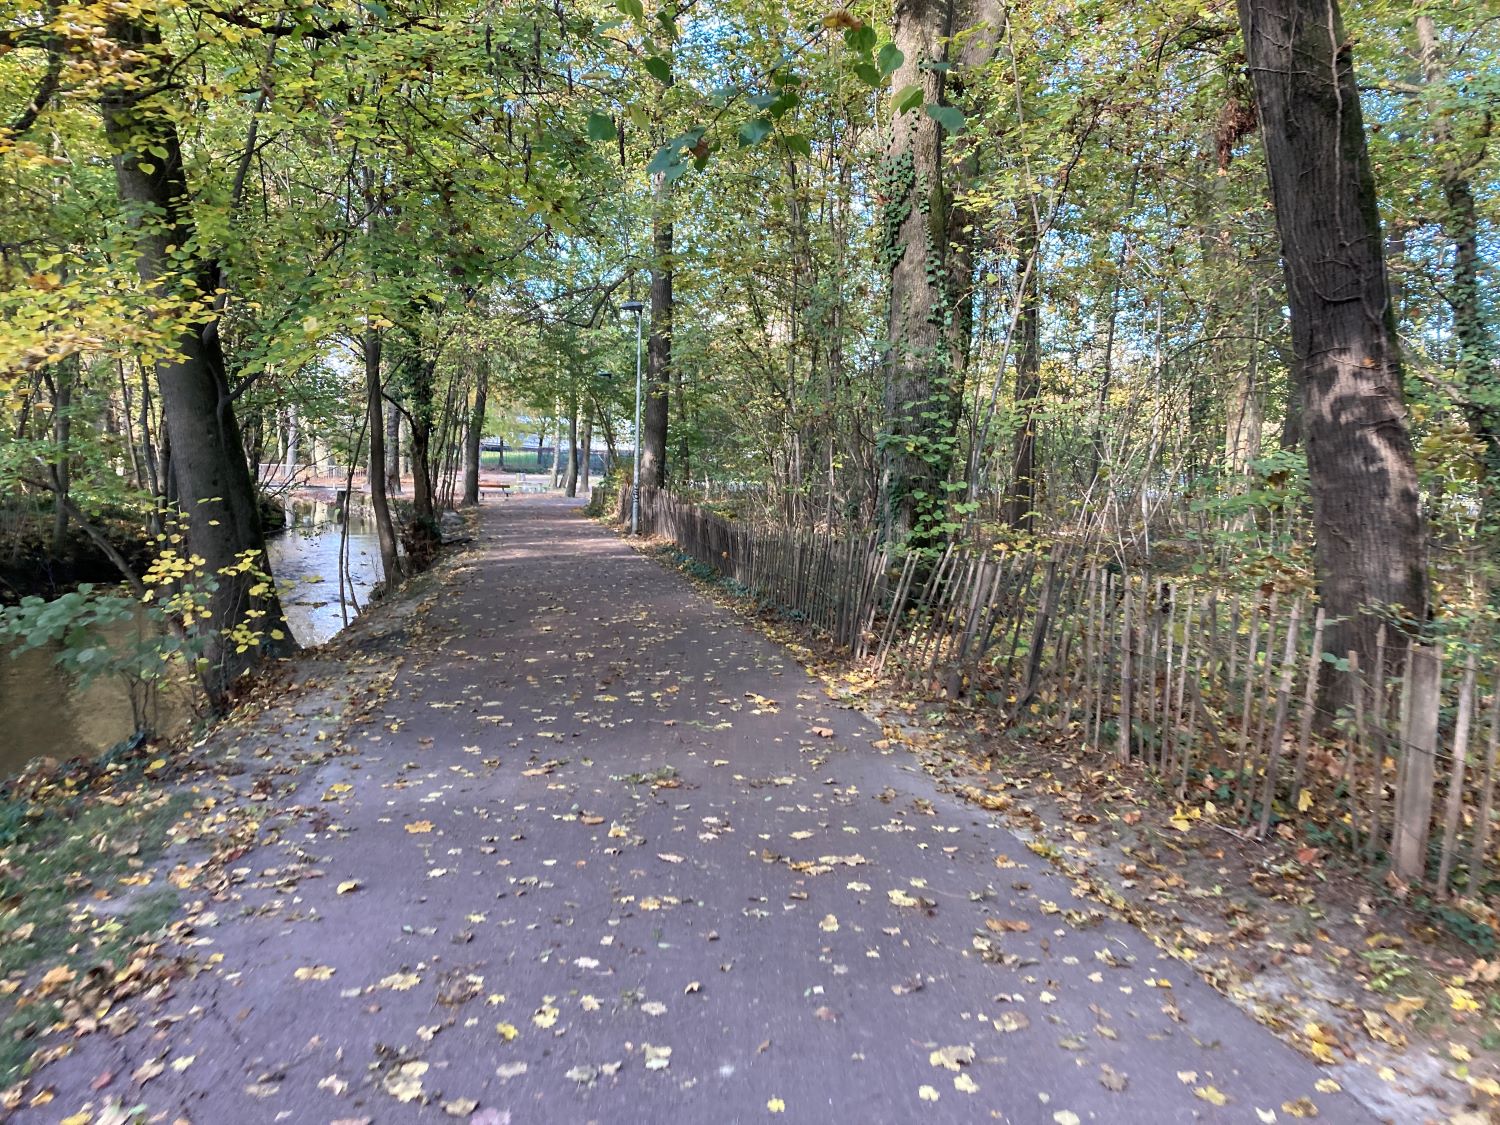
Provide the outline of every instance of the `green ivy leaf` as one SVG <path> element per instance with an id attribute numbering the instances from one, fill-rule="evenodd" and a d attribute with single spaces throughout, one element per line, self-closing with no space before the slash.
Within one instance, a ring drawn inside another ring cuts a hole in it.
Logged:
<path id="1" fill-rule="evenodd" d="M 962 112 L 955 107 L 938 105 L 926 105 L 925 110 L 926 114 L 939 124 L 947 133 L 954 134 L 961 132 L 965 125 L 965 118 Z"/>
<path id="2" fill-rule="evenodd" d="M 924 99 L 923 91 L 920 85 L 912 84 L 904 87 L 895 94 L 893 102 L 894 111 L 898 114 L 905 114 L 921 106 Z"/>
<path id="3" fill-rule="evenodd" d="M 892 43 L 887 43 L 881 46 L 877 56 L 877 66 L 883 75 L 888 76 L 895 72 L 905 61 L 904 53 Z"/>

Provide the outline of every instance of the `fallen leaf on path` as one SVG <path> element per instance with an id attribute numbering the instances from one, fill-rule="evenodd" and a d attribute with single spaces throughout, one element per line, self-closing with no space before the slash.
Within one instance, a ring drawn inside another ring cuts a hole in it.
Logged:
<path id="1" fill-rule="evenodd" d="M 414 1061 L 404 1063 L 387 1073 L 382 1083 L 384 1090 L 403 1103 L 409 1103 L 423 1096 L 424 1091 L 421 1079 L 429 1069 L 429 1064 L 423 1061 Z"/>
<path id="2" fill-rule="evenodd" d="M 972 1063 L 975 1057 L 975 1051 L 972 1046 L 961 1045 L 943 1047 L 929 1053 L 929 1064 L 933 1066 L 940 1066 L 953 1071 L 958 1071 L 962 1065 Z"/>

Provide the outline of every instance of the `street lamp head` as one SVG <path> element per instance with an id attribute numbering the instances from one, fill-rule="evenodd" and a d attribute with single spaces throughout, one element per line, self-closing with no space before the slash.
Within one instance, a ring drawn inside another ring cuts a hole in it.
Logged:
<path id="1" fill-rule="evenodd" d="M 644 303 L 637 300 L 629 300 L 620 305 L 623 312 L 639 315 L 644 309 Z"/>

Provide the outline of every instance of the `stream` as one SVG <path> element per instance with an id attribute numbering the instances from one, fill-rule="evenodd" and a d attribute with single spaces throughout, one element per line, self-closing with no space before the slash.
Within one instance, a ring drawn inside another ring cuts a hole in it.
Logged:
<path id="1" fill-rule="evenodd" d="M 32 650 L 13 658 L 0 651 L 0 779 L 11 776 L 38 755 L 58 760 L 99 754 L 133 733 L 134 722 L 129 698 L 122 681 L 103 675 L 84 688 L 55 666 L 50 650 Z M 340 605 L 338 563 L 342 535 L 337 506 L 331 502 L 297 500 L 288 509 L 286 527 L 268 536 L 268 553 L 292 635 L 305 647 L 320 644 L 335 636 L 359 612 L 353 604 Z M 347 525 L 348 576 L 359 608 L 363 608 L 382 573 L 374 522 L 364 510 L 356 506 Z M 191 702 L 183 685 L 166 685 L 156 701 L 154 725 L 159 732 L 171 733 L 192 716 Z M 135 632 L 128 624 L 120 629 L 122 642 Z M 345 598 L 350 599 L 349 580 L 345 582 Z"/>

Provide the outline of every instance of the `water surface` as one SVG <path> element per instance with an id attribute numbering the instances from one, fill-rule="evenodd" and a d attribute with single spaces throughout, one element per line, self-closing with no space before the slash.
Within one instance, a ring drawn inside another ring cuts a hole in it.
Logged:
<path id="1" fill-rule="evenodd" d="M 52 651 L 38 649 L 12 656 L 0 651 L 0 778 L 10 776 L 39 755 L 61 760 L 79 756 L 95 756 L 129 736 L 135 730 L 130 699 L 121 679 L 105 675 L 82 687 L 54 665 Z M 337 634 L 363 607 L 382 574 L 373 521 L 357 506 L 346 526 L 340 522 L 336 504 L 297 501 L 289 512 L 287 527 L 268 537 L 268 554 L 282 594 L 283 605 L 293 636 L 304 646 L 320 644 Z M 152 713 L 155 730 L 171 733 L 192 717 L 191 699 L 185 685 L 168 685 L 159 690 Z M 122 645 L 134 639 L 136 626 L 121 625 L 118 639 Z M 341 604 L 339 572 L 340 554 L 347 560 Z"/>

